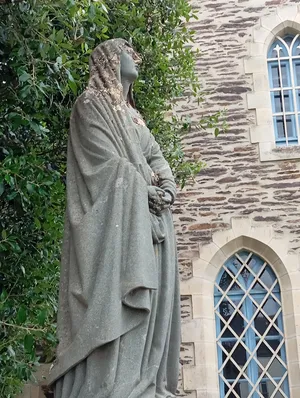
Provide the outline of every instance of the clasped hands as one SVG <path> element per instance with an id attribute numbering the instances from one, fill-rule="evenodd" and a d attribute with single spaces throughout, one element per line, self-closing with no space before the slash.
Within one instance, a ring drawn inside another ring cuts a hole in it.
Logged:
<path id="1" fill-rule="evenodd" d="M 160 216 L 162 212 L 170 207 L 172 203 L 172 197 L 170 193 L 156 186 L 148 186 L 148 195 L 149 209 L 151 213 Z"/>

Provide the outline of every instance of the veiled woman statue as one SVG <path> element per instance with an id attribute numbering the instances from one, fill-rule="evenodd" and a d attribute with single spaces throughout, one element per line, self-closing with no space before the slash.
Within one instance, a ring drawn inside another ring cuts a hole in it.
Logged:
<path id="1" fill-rule="evenodd" d="M 58 330 L 59 343 L 56 363 L 52 371 L 51 382 L 54 386 L 55 398 L 162 398 L 173 397 L 176 391 L 178 372 L 180 333 L 179 290 L 175 239 L 171 212 L 169 208 L 175 198 L 176 186 L 170 169 L 157 144 L 134 105 L 132 94 L 132 85 L 137 76 L 137 64 L 140 58 L 125 40 L 116 39 L 104 42 L 95 49 L 90 58 L 90 77 L 87 89 L 76 101 L 71 117 L 68 150 L 67 195 L 67 207 L 62 262 L 59 305 Z"/>

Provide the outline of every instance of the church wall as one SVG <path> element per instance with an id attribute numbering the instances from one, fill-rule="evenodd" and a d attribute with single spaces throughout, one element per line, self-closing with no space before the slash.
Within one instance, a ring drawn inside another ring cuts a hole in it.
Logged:
<path id="1" fill-rule="evenodd" d="M 211 241 L 212 232 L 229 228 L 231 216 L 250 216 L 259 224 L 271 224 L 279 236 L 287 234 L 291 236 L 291 250 L 300 249 L 300 218 L 298 213 L 300 201 L 300 162 L 296 160 L 260 163 L 257 145 L 250 142 L 250 127 L 255 125 L 256 116 L 254 111 L 247 108 L 247 93 L 253 92 L 253 76 L 245 73 L 244 60 L 248 57 L 252 31 L 262 15 L 273 15 L 280 4 L 297 4 L 297 1 L 266 1 L 259 0 L 237 1 L 220 1 L 202 0 L 192 2 L 199 15 L 199 21 L 193 22 L 190 26 L 197 31 L 196 43 L 202 54 L 197 63 L 197 69 L 204 89 L 207 93 L 204 106 L 200 107 L 196 104 L 181 103 L 181 115 L 190 114 L 195 122 L 203 115 L 222 109 L 227 109 L 228 131 L 215 139 L 211 131 L 202 132 L 195 128 L 185 141 L 186 153 L 189 158 L 200 157 L 207 165 L 196 178 L 196 182 L 179 192 L 174 214 L 177 231 L 177 238 L 182 266 L 182 278 L 190 277 L 190 259 L 199 256 L 198 244 Z"/>
<path id="2" fill-rule="evenodd" d="M 180 111 L 183 116 L 190 115 L 195 123 L 204 114 L 211 114 L 226 107 L 229 130 L 215 138 L 211 131 L 200 131 L 195 127 L 185 140 L 186 155 L 191 159 L 198 157 L 207 164 L 197 177 L 194 184 L 186 186 L 179 194 L 174 210 L 174 218 L 176 227 L 182 285 L 182 315 L 184 334 L 182 350 L 182 363 L 187 370 L 179 395 L 204 398 L 218 397 L 216 373 L 212 372 L 211 391 L 204 387 L 207 383 L 205 372 L 196 371 L 199 346 L 195 339 L 206 325 L 211 332 L 214 317 L 211 309 L 207 316 L 204 296 L 212 297 L 213 293 L 206 286 L 207 277 L 198 276 L 205 273 L 205 265 L 210 264 L 214 255 L 212 245 L 220 246 L 218 242 L 219 236 L 224 245 L 238 236 L 246 236 L 250 230 L 256 229 L 257 239 L 275 245 L 280 258 L 287 262 L 286 255 L 293 255 L 293 268 L 287 271 L 297 279 L 299 274 L 300 230 L 299 206 L 300 202 L 300 155 L 282 156 L 283 160 L 267 160 L 273 157 L 262 158 L 258 141 L 253 140 L 251 133 L 258 124 L 258 115 L 254 108 L 259 108 L 260 104 L 251 105 L 251 95 L 261 89 L 252 72 L 259 69 L 261 59 L 253 57 L 257 49 L 253 43 L 261 33 L 261 18 L 269 17 L 270 26 L 266 23 L 265 29 L 270 31 L 275 22 L 279 25 L 294 19 L 300 10 L 298 1 L 266 0 L 193 0 L 192 4 L 200 19 L 189 24 L 196 32 L 196 46 L 202 51 L 197 63 L 197 70 L 206 93 L 204 105 L 200 106 L 192 102 L 180 101 Z M 216 356 L 216 348 L 210 339 L 210 357 Z M 295 307 L 296 328 L 299 328 L 300 311 Z M 232 221 L 239 230 L 232 236 Z M 299 386 L 293 385 L 295 398 L 299 393 Z M 299 367 L 296 363 L 297 370 L 292 370 L 300 380 Z M 292 342 L 299 349 L 299 340 Z M 202 299 L 195 300 L 195 296 L 202 295 Z M 263 93 L 254 100 L 259 102 Z M 234 246 L 233 251 L 242 247 Z M 260 135 L 265 131 L 260 128 Z M 266 236 L 271 231 L 272 236 Z"/>

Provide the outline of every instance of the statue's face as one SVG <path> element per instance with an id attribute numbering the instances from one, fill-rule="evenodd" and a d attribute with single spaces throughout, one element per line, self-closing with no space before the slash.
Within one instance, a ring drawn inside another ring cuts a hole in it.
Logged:
<path id="1" fill-rule="evenodd" d="M 121 53 L 120 60 L 120 69 L 121 79 L 128 80 L 126 81 L 133 82 L 138 76 L 138 65 L 141 61 L 141 58 L 130 48 L 127 49 Z"/>

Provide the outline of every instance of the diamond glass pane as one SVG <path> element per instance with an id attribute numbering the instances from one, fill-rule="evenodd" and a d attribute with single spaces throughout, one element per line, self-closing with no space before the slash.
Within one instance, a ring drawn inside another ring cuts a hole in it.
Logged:
<path id="1" fill-rule="evenodd" d="M 219 315 L 217 321 L 219 324 L 221 334 L 222 332 L 222 337 L 234 337 L 233 330 L 238 336 L 242 334 L 244 327 L 244 322 L 242 317 L 238 311 L 236 310 L 239 305 L 241 300 L 239 298 L 233 297 L 232 301 L 231 299 L 232 304 L 225 300 L 220 303 L 217 313 Z M 229 325 L 226 324 L 231 319 Z"/>
<path id="2" fill-rule="evenodd" d="M 245 366 L 247 358 L 245 346 L 238 344 L 236 340 L 232 341 L 228 341 L 221 343 L 224 349 L 223 354 L 223 364 L 228 356 L 230 359 L 226 363 L 224 367 L 224 376 L 228 379 L 234 379 L 238 376 L 241 367 Z M 244 374 L 240 375 L 241 380 L 246 378 Z M 246 368 L 245 373 L 248 372 Z"/>
<path id="3" fill-rule="evenodd" d="M 279 335 L 278 320 L 279 319 L 277 315 L 278 311 L 281 312 L 281 308 L 279 304 L 275 299 L 271 298 L 266 298 L 266 292 L 265 296 L 252 294 L 253 303 L 252 301 L 253 311 L 256 314 L 254 322 L 255 322 L 255 327 L 256 331 L 260 333 L 261 335 L 264 334 L 270 324 L 270 328 L 268 330 L 267 335 Z"/>
<path id="4" fill-rule="evenodd" d="M 223 265 L 215 284 L 215 307 L 220 389 L 220 398 L 234 397 L 253 398 L 289 397 L 286 360 L 279 284 L 276 276 L 269 264 L 256 255 L 245 250 L 240 250 Z"/>
<path id="5" fill-rule="evenodd" d="M 284 397 L 281 392 L 276 391 L 275 395 L 273 395 L 276 388 L 272 382 L 268 380 L 266 380 L 261 382 L 260 381 L 259 390 L 260 392 L 264 398 L 271 398 L 269 397 L 276 398 L 284 398 Z"/>
<path id="6" fill-rule="evenodd" d="M 233 389 L 237 394 L 238 395 L 236 395 L 231 392 L 230 392 L 228 387 L 226 385 L 225 390 L 226 398 L 234 398 L 238 397 L 243 398 L 247 398 L 248 396 L 249 386 L 248 388 L 248 383 L 246 382 L 241 381 L 236 384 Z"/>

